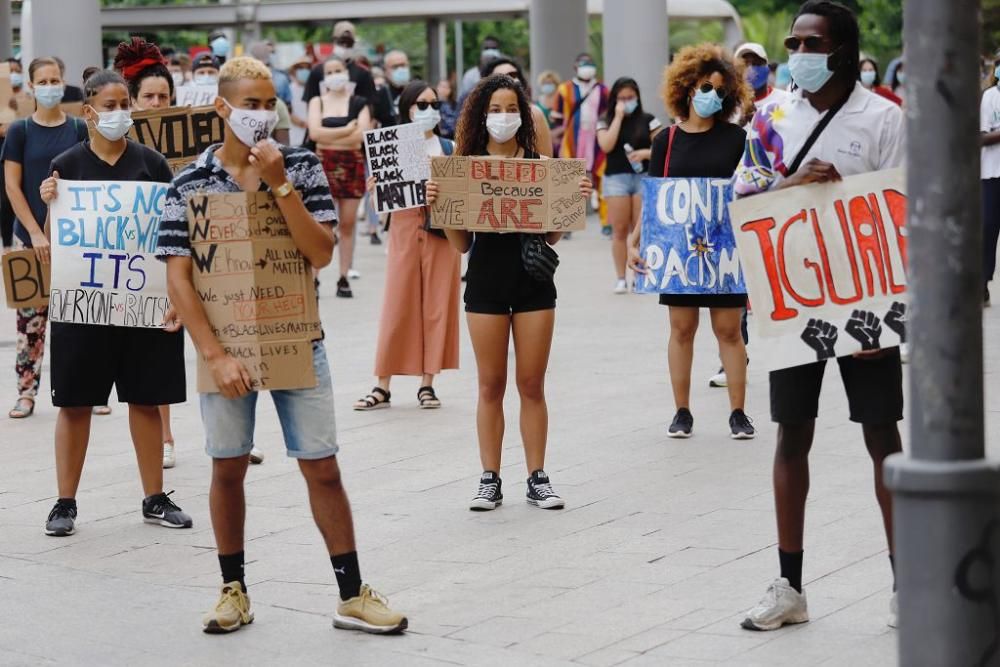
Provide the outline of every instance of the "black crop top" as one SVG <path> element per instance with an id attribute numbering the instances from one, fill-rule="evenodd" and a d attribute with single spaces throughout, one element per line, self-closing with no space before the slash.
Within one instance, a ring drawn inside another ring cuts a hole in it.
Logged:
<path id="1" fill-rule="evenodd" d="M 321 113 L 323 114 L 322 123 L 323 127 L 330 128 L 337 128 L 346 126 L 350 121 L 358 118 L 361 112 L 368 103 L 364 98 L 352 95 L 349 101 L 349 108 L 347 116 L 326 116 L 325 105 L 323 98 L 321 96 Z"/>

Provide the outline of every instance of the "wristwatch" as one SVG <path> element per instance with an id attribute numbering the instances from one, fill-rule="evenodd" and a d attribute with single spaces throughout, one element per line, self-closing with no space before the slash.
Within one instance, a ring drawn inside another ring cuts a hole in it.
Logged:
<path id="1" fill-rule="evenodd" d="M 285 181 L 282 185 L 272 190 L 273 195 L 278 198 L 282 198 L 286 197 L 293 192 L 294 188 L 292 184 L 288 181 Z"/>

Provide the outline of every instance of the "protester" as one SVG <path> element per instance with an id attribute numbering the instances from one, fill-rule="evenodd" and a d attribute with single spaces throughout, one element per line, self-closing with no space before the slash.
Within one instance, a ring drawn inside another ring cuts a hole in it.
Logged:
<path id="1" fill-rule="evenodd" d="M 276 120 L 273 110 L 277 99 L 268 69 L 251 58 L 234 58 L 223 67 L 215 109 L 226 121 L 224 143 L 212 146 L 175 177 L 167 197 L 157 253 L 167 259 L 169 295 L 221 392 L 201 394 L 202 415 L 207 437 L 207 451 L 214 460 L 209 501 L 223 581 L 219 603 L 203 618 L 203 629 L 210 633 L 232 632 L 254 620 L 244 576 L 244 481 L 253 434 L 257 397 L 244 364 L 228 355 L 215 337 L 193 283 L 190 239 L 186 214 L 187 198 L 197 193 L 257 191 L 260 186 L 273 194 L 298 249 L 315 269 L 330 263 L 335 243 L 336 214 L 326 178 L 317 157 L 305 149 L 278 146 L 266 139 Z M 383 634 L 404 631 L 407 617 L 392 611 L 384 598 L 362 582 L 354 540 L 351 510 L 338 465 L 332 384 L 324 346 L 321 338 L 313 342 L 313 364 L 318 383 L 316 388 L 272 391 L 289 456 L 297 459 L 309 491 L 314 518 L 326 544 L 342 599 L 334 617 L 334 627 Z"/>
<path id="2" fill-rule="evenodd" d="M 192 76 L 191 67 L 191 59 L 187 54 L 179 53 L 170 57 L 168 68 L 170 70 L 175 89 L 178 87 L 190 84 Z"/>
<path id="3" fill-rule="evenodd" d="M 364 98 L 351 94 L 348 89 L 349 76 L 346 62 L 338 56 L 331 56 L 324 65 L 326 93 L 309 101 L 309 135 L 315 142 L 339 213 L 340 251 L 340 275 L 337 285 L 337 297 L 351 298 L 353 294 L 348 277 L 361 277 L 352 268 L 357 212 L 360 201 L 365 192 L 365 158 L 362 149 L 363 133 L 371 127 L 371 118 L 367 102 Z"/>
<path id="4" fill-rule="evenodd" d="M 227 36 L 222 29 L 215 29 L 209 34 L 208 41 L 211 53 L 218 61 L 220 65 L 225 63 L 230 54 L 231 46 Z"/>
<path id="5" fill-rule="evenodd" d="M 756 115 L 734 186 L 738 195 L 745 196 L 808 184 L 836 181 L 843 177 L 898 167 L 903 157 L 903 116 L 899 106 L 866 90 L 857 79 L 859 68 L 859 28 L 855 15 L 843 5 L 827 0 L 809 0 L 800 7 L 785 45 L 790 54 L 789 67 L 798 88 L 777 114 L 763 110 Z M 773 475 L 777 519 L 780 574 L 759 604 L 748 613 L 742 627 L 752 630 L 774 630 L 785 624 L 806 622 L 809 618 L 802 578 L 804 518 L 809 485 L 809 460 L 826 360 L 770 373 L 771 417 L 779 425 Z M 883 460 L 902 449 L 897 424 L 903 417 L 902 375 L 899 348 L 890 348 L 837 359 L 848 401 L 850 420 L 861 424 L 864 441 L 873 462 L 875 486 L 892 560 L 893 544 L 891 493 L 883 481 Z M 896 598 L 893 594 L 888 625 L 896 626 Z M 861 147 L 856 152 L 841 149 L 846 144 Z"/>
<path id="6" fill-rule="evenodd" d="M 743 152 L 746 134 L 740 127 L 726 121 L 749 102 L 751 92 L 742 72 L 718 45 L 703 44 L 681 49 L 665 72 L 662 95 L 671 113 L 682 121 L 656 137 L 653 141 L 649 175 L 653 177 L 708 178 L 731 179 Z M 692 435 L 694 421 L 690 406 L 690 389 L 694 339 L 699 324 L 700 308 L 709 307 L 713 332 L 719 344 L 719 354 L 728 377 L 728 390 L 731 413 L 729 418 L 730 436 L 735 439 L 755 438 L 755 429 L 744 411 L 746 383 L 746 352 L 741 332 L 741 318 L 747 302 L 746 294 L 660 294 L 660 303 L 669 307 L 670 337 L 668 347 L 668 362 L 676 412 L 668 431 L 668 438 L 687 438 Z M 631 269 L 645 273 L 645 263 L 639 253 L 640 228 L 636 226 L 629 239 Z"/>
<path id="7" fill-rule="evenodd" d="M 290 78 L 287 72 L 277 67 L 273 63 L 274 57 L 274 50 L 273 43 L 269 41 L 259 41 L 253 43 L 248 50 L 250 55 L 260 61 L 267 65 L 272 74 L 272 76 L 278 97 L 287 107 L 291 105 L 292 95 Z"/>
<path id="8" fill-rule="evenodd" d="M 496 74 L 508 75 L 519 84 L 530 99 L 530 89 L 521 67 L 517 62 L 510 58 L 502 57 L 490 61 L 482 69 L 483 78 Z M 536 152 L 547 157 L 552 157 L 552 141 L 548 123 L 544 113 L 537 106 L 531 105 L 531 112 L 535 129 L 535 144 L 532 148 Z M 459 109 L 464 107 L 465 100 L 464 98 L 459 101 Z"/>
<path id="9" fill-rule="evenodd" d="M 119 401 L 129 404 L 129 424 L 143 488 L 142 515 L 146 522 L 172 528 L 190 528 L 193 522 L 163 491 L 161 421 L 157 406 L 184 402 L 186 391 L 183 336 L 179 331 L 180 325 L 168 311 L 164 330 L 58 322 L 52 324 L 51 341 L 52 401 L 59 409 L 55 434 L 56 468 L 59 497 L 47 520 L 45 533 L 56 537 L 74 534 L 77 511 L 76 497 L 90 435 L 92 406 L 106 405 L 112 386 L 116 387 Z M 77 143 L 51 161 L 51 176 L 41 183 L 40 196 L 47 206 L 57 199 L 57 180 L 170 182 L 171 172 L 164 156 L 125 137 L 131 125 L 131 98 L 126 82 L 118 73 L 104 70 L 92 75 L 85 84 L 85 120 L 94 129 L 89 141 Z"/>
<path id="10" fill-rule="evenodd" d="M 446 239 L 443 232 L 429 228 L 429 207 L 422 207 L 393 212 L 390 217 L 391 234 L 386 267 L 386 285 L 380 320 L 375 366 L 378 383 L 368 395 L 354 404 L 354 410 L 364 411 L 390 407 L 391 403 L 390 383 L 393 375 L 421 376 L 417 397 L 420 409 L 432 409 L 442 407 L 433 387 L 434 378 L 443 370 L 457 369 L 459 360 L 459 292 L 461 272 L 460 255 Z M 418 124 L 425 132 L 427 153 L 430 157 L 454 154 L 454 143 L 435 134 L 441 117 L 439 97 L 428 83 L 417 80 L 407 85 L 400 97 L 400 118 Z M 373 178 L 368 180 L 370 194 L 375 184 Z"/>
<path id="11" fill-rule="evenodd" d="M 209 53 L 202 53 L 195 58 L 192 64 L 192 84 L 199 86 L 216 86 L 218 82 L 219 71 L 221 66 L 220 60 L 215 56 Z"/>
<path id="12" fill-rule="evenodd" d="M 771 72 L 768 62 L 767 53 L 763 45 L 750 42 L 739 46 L 734 55 L 735 59 L 744 67 L 745 75 L 752 92 L 752 102 L 741 110 L 741 116 L 738 121 L 734 119 L 730 122 L 737 122 L 741 125 L 745 125 L 750 122 L 757 109 L 765 109 L 775 104 L 779 104 L 788 98 L 786 91 L 776 88 L 769 83 Z"/>
<path id="13" fill-rule="evenodd" d="M 348 21 L 338 21 L 333 28 L 334 54 L 341 58 L 346 64 L 350 82 L 354 84 L 353 94 L 366 99 L 370 105 L 376 103 L 376 91 L 372 75 L 366 68 L 355 62 L 352 58 L 356 41 L 356 31 L 354 25 Z M 307 104 L 315 97 L 321 94 L 321 84 L 325 79 L 324 63 L 320 62 L 313 67 L 305 85 L 303 99 Z"/>
<path id="14" fill-rule="evenodd" d="M 440 136 L 449 139 L 453 139 L 459 111 L 453 87 L 450 80 L 446 78 L 440 80 L 436 87 L 436 94 L 440 104 L 440 111 L 441 119 L 439 127 Z"/>
<path id="15" fill-rule="evenodd" d="M 553 156 L 558 158 L 563 132 L 562 125 L 556 123 L 552 116 L 556 99 L 556 92 L 561 82 L 558 73 L 552 70 L 547 70 L 538 75 L 537 82 L 535 106 L 542 111 L 552 136 L 553 148 Z"/>
<path id="16" fill-rule="evenodd" d="M 597 123 L 607 109 L 608 88 L 597 79 L 597 68 L 594 58 L 588 53 L 581 53 L 575 60 L 575 77 L 562 83 L 558 87 L 551 118 L 562 127 L 563 135 L 558 155 L 564 158 L 583 158 L 598 195 L 597 204 L 604 236 L 611 236 L 612 230 L 608 224 L 606 207 L 599 195 L 604 171 L 605 156 L 597 141 Z"/>
<path id="17" fill-rule="evenodd" d="M 627 238 L 638 222 L 642 204 L 641 182 L 643 173 L 648 172 L 652 140 L 662 129 L 662 124 L 654 115 L 644 112 L 637 82 L 630 77 L 621 77 L 611 86 L 607 114 L 598 124 L 597 136 L 600 147 L 607 155 L 603 191 L 608 210 L 608 219 L 613 230 L 612 257 L 617 279 L 614 289 L 615 294 L 625 294 L 628 290 L 626 278 Z"/>
<path id="18" fill-rule="evenodd" d="M 309 58 L 303 57 L 294 62 L 289 69 L 292 100 L 290 110 L 290 118 L 291 124 L 289 145 L 295 147 L 301 146 L 306 138 L 308 123 L 308 103 L 303 99 L 306 83 L 310 74 L 311 64 Z"/>
<path id="19" fill-rule="evenodd" d="M 981 168 L 984 233 L 984 275 L 983 298 L 984 307 L 990 305 L 989 284 L 995 275 L 998 239 L 1000 239 L 1000 87 L 1000 51 L 993 60 L 994 71 L 991 77 L 991 85 L 982 95 L 980 107 L 981 153 Z"/>
<path id="20" fill-rule="evenodd" d="M 531 244 L 537 251 L 551 253 L 550 245 L 558 242 L 561 233 L 549 233 L 543 236 L 514 233 L 471 233 L 460 230 L 445 230 L 449 240 L 461 253 L 470 252 L 465 299 L 469 330 L 476 358 L 479 388 L 477 422 L 480 455 L 483 470 L 477 494 L 470 504 L 471 510 L 492 510 L 501 504 L 503 496 L 499 474 L 504 430 L 503 398 L 506 390 L 509 338 L 514 337 L 517 385 L 521 401 L 520 425 L 529 476 L 527 483 L 527 502 L 545 509 L 563 508 L 565 502 L 554 491 L 544 470 L 548 423 L 544 384 L 555 319 L 556 288 L 551 276 L 541 281 L 529 274 L 522 260 L 522 244 Z M 481 80 L 468 99 L 459 119 L 457 154 L 538 159 L 532 107 L 522 85 L 505 75 L 494 75 Z M 431 206 L 436 200 L 439 186 L 432 180 L 427 182 L 427 201 Z M 580 181 L 581 194 L 590 197 L 592 186 L 588 178 Z"/>
<path id="21" fill-rule="evenodd" d="M 481 43 L 481 50 L 478 64 L 471 67 L 463 74 L 459 88 L 458 95 L 459 99 L 464 99 L 475 87 L 483 76 L 481 72 L 483 67 L 492 60 L 502 57 L 501 45 L 498 39 L 493 36 L 486 36 Z"/>
<path id="22" fill-rule="evenodd" d="M 860 62 L 860 69 L 858 79 L 866 89 L 879 95 L 889 100 L 898 105 L 902 105 L 902 100 L 891 89 L 886 86 L 882 85 L 877 62 L 871 58 L 863 58 Z"/>
<path id="23" fill-rule="evenodd" d="M 386 84 L 375 98 L 373 114 L 375 118 L 383 127 L 393 125 L 399 122 L 398 101 L 402 91 L 409 82 L 412 76 L 408 57 L 406 53 L 399 49 L 387 52 L 384 59 L 384 68 L 386 80 Z"/>
<path id="24" fill-rule="evenodd" d="M 904 62 L 901 56 L 890 62 L 887 72 L 886 80 L 892 93 L 902 101 L 905 101 L 905 77 Z"/>
<path id="25" fill-rule="evenodd" d="M 47 213 L 46 205 L 39 192 L 39 187 L 47 176 L 52 159 L 87 138 L 86 124 L 79 119 L 68 117 L 59 106 L 64 94 L 64 72 L 55 59 L 43 57 L 31 61 L 28 70 L 28 81 L 36 102 L 36 109 L 30 117 L 13 122 L 8 128 L 3 148 L 5 191 L 15 214 L 13 246 L 15 250 L 33 248 L 39 261 L 47 265 L 50 260 L 50 244 L 44 229 Z M 18 398 L 8 417 L 18 419 L 33 415 L 40 382 L 45 345 L 48 308 L 18 308 L 15 362 Z"/>

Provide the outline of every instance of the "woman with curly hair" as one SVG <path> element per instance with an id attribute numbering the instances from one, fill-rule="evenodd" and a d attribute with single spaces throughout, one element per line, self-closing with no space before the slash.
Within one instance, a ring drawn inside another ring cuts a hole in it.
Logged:
<path id="1" fill-rule="evenodd" d="M 499 475 L 504 428 L 503 402 L 507 381 L 509 339 L 513 334 L 516 363 L 516 382 L 521 401 L 520 424 L 528 473 L 527 502 L 543 509 L 563 508 L 564 502 L 553 490 L 544 469 L 548 424 L 544 385 L 555 319 L 556 288 L 552 279 L 538 280 L 528 273 L 522 259 L 522 243 L 540 241 L 552 245 L 560 239 L 561 233 L 548 233 L 541 239 L 520 233 L 472 233 L 462 230 L 445 230 L 449 240 L 461 253 L 470 252 L 465 299 L 468 325 L 476 359 L 479 386 L 477 424 L 480 456 L 483 470 L 477 494 L 470 504 L 472 510 L 493 510 L 502 502 L 501 481 Z M 536 136 L 531 103 L 522 85 L 507 75 L 498 74 L 483 78 L 468 97 L 459 119 L 457 155 L 541 159 L 534 149 Z M 436 200 L 439 186 L 431 179 L 427 184 L 427 200 L 431 206 Z M 589 198 L 593 186 L 585 176 L 580 182 L 580 193 Z"/>
<path id="2" fill-rule="evenodd" d="M 706 178 L 732 178 L 744 151 L 746 132 L 741 128 L 726 121 L 749 102 L 750 91 L 742 70 L 720 47 L 710 44 L 682 48 L 666 71 L 662 95 L 671 113 L 681 121 L 653 139 L 649 175 L 653 177 Z M 745 294 L 694 295 L 661 294 L 660 303 L 669 307 L 670 336 L 668 347 L 668 362 L 676 412 L 668 431 L 668 438 L 686 438 L 691 436 L 694 422 L 690 407 L 690 389 L 694 338 L 698 327 L 700 308 L 709 308 L 712 328 L 718 342 L 721 360 L 727 375 L 731 415 L 729 421 L 731 437 L 735 439 L 753 439 L 756 430 L 744 412 L 747 356 L 741 330 L 741 317 L 748 300 Z M 637 225 L 629 238 L 629 266 L 638 272 L 645 273 L 645 263 L 639 253 L 640 229 Z"/>

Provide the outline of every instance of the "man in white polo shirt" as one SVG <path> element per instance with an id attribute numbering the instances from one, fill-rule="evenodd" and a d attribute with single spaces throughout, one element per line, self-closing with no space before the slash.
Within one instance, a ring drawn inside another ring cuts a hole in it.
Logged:
<path id="1" fill-rule="evenodd" d="M 743 160 L 737 170 L 734 188 L 740 197 L 807 184 L 840 180 L 844 176 L 866 173 L 900 166 L 903 156 L 903 116 L 898 106 L 864 89 L 857 81 L 859 66 L 859 29 L 855 15 L 841 4 L 827 0 L 807 0 L 799 10 L 785 44 L 790 53 L 789 66 L 798 88 L 785 102 L 760 109 L 753 119 Z M 801 623 L 809 620 L 802 580 L 804 518 L 809 485 L 809 459 L 826 361 L 775 371 L 770 374 L 771 419 L 779 424 L 773 474 L 778 533 L 780 573 L 756 608 L 749 611 L 742 627 L 751 630 L 774 630 L 787 623 Z M 892 557 L 892 498 L 881 477 L 884 458 L 902 449 L 897 424 L 903 417 L 902 373 L 898 347 L 837 359 L 848 400 L 851 421 L 862 424 L 863 438 L 873 462 L 876 493 Z M 889 624 L 895 626 L 896 595 L 892 595 Z"/>

